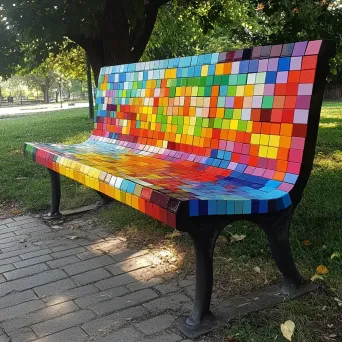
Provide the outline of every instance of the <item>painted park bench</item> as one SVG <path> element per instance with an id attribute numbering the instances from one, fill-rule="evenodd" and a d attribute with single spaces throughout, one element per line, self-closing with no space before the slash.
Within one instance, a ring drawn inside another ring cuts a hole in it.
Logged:
<path id="1" fill-rule="evenodd" d="M 289 226 L 291 217 L 300 200 L 312 167 L 325 81 L 328 69 L 328 58 L 334 54 L 334 44 L 326 41 L 309 41 L 194 56 L 108 67 L 102 68 L 97 93 L 95 127 L 90 138 L 83 143 L 74 145 L 25 143 L 25 154 L 49 169 L 52 183 L 52 199 L 51 218 L 59 217 L 60 188 L 59 173 L 96 190 L 102 197 L 118 200 L 178 230 L 189 232 L 194 241 L 197 260 L 196 292 L 193 312 L 184 324 L 184 329 L 202 329 L 203 325 L 211 323 L 210 304 L 213 280 L 213 250 L 220 232 L 230 223 L 237 220 L 249 220 L 261 226 L 266 233 L 276 263 L 284 277 L 283 294 L 291 294 L 303 281 L 294 263 L 289 246 Z"/>

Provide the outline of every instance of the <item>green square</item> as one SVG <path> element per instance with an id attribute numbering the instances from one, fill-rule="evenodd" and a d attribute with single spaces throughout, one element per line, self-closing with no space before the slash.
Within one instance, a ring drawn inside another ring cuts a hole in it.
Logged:
<path id="1" fill-rule="evenodd" d="M 197 126 L 195 126 L 194 133 L 195 136 L 201 136 L 201 134 L 202 128 Z"/>
<path id="2" fill-rule="evenodd" d="M 221 83 L 222 76 L 218 75 L 216 75 L 215 77 L 214 75 L 213 85 L 220 85 Z"/>
<path id="3" fill-rule="evenodd" d="M 159 106 L 157 112 L 157 113 L 162 115 L 163 113 L 163 107 L 161 106 Z M 160 122 L 164 122 L 162 120 L 162 118 Z"/>
<path id="4" fill-rule="evenodd" d="M 161 80 L 156 80 L 156 88 L 160 88 L 161 84 Z"/>
<path id="5" fill-rule="evenodd" d="M 194 78 L 188 78 L 187 81 L 187 86 L 194 86 Z"/>
<path id="6" fill-rule="evenodd" d="M 222 129 L 229 129 L 230 125 L 230 120 L 226 119 L 223 119 L 222 124 Z"/>
<path id="7" fill-rule="evenodd" d="M 202 127 L 206 127 L 205 128 L 209 127 L 209 119 L 207 118 L 203 118 L 203 122 Z"/>
<path id="8" fill-rule="evenodd" d="M 138 81 L 138 89 L 143 89 L 143 81 Z"/>
<path id="9" fill-rule="evenodd" d="M 256 79 L 255 83 L 258 84 L 265 84 L 266 74 L 266 72 L 261 72 L 256 74 Z"/>
<path id="10" fill-rule="evenodd" d="M 131 93 L 131 97 L 136 97 L 137 90 L 136 89 L 132 89 Z"/>
<path id="11" fill-rule="evenodd" d="M 204 79 L 206 80 L 205 84 L 206 86 L 210 86 L 213 85 L 214 77 L 212 76 L 208 76 Z"/>
<path id="12" fill-rule="evenodd" d="M 273 96 L 265 96 L 263 97 L 262 108 L 273 108 L 273 104 L 274 98 Z"/>
<path id="13" fill-rule="evenodd" d="M 102 76 L 99 76 L 99 82 L 98 80 L 99 85 L 101 83 L 103 83 L 104 79 L 104 78 L 103 74 Z"/>
<path id="14" fill-rule="evenodd" d="M 177 78 L 176 80 L 176 84 L 177 88 L 179 86 L 181 86 L 182 79 L 181 78 Z"/>
<path id="15" fill-rule="evenodd" d="M 162 115 L 162 122 L 163 124 L 167 124 L 167 118 L 169 118 L 165 115 Z"/>
<path id="16" fill-rule="evenodd" d="M 131 97 L 131 90 L 127 90 L 126 93 L 126 97 L 129 98 Z"/>
<path id="17" fill-rule="evenodd" d="M 161 130 L 162 132 L 166 132 L 167 128 L 168 125 L 166 124 L 162 124 L 161 126 Z"/>
<path id="18" fill-rule="evenodd" d="M 200 86 L 200 78 L 198 77 L 194 78 L 193 79 L 193 85 L 196 86 Z"/>
<path id="19" fill-rule="evenodd" d="M 245 85 L 247 82 L 247 74 L 239 74 L 238 77 L 237 84 L 240 85 Z"/>
<path id="20" fill-rule="evenodd" d="M 140 121 L 136 121 L 136 128 L 140 128 L 141 124 L 141 122 Z"/>
<path id="21" fill-rule="evenodd" d="M 173 125 L 177 124 L 177 117 L 176 116 L 172 116 L 171 122 Z"/>
<path id="22" fill-rule="evenodd" d="M 216 119 L 212 118 L 209 118 L 209 128 L 214 128 L 214 120 Z"/>
<path id="23" fill-rule="evenodd" d="M 162 121 L 162 115 L 157 115 L 156 118 L 156 122 L 161 123 Z"/>
<path id="24" fill-rule="evenodd" d="M 204 96 L 205 87 L 199 87 L 198 89 L 197 96 L 200 97 Z"/>
<path id="25" fill-rule="evenodd" d="M 139 74 L 137 73 L 139 72 L 135 72 L 134 75 L 134 81 L 138 81 Z"/>
<path id="26" fill-rule="evenodd" d="M 201 86 L 205 86 L 206 84 L 206 77 L 200 77 L 199 80 L 199 85 Z"/>
<path id="27" fill-rule="evenodd" d="M 243 131 L 245 132 L 247 128 L 247 125 L 248 121 L 243 120 L 239 120 L 238 125 L 238 129 L 239 131 Z"/>
<path id="28" fill-rule="evenodd" d="M 217 107 L 221 108 L 224 107 L 225 107 L 225 97 L 218 97 Z"/>
<path id="29" fill-rule="evenodd" d="M 200 127 L 202 127 L 203 122 L 203 118 L 197 117 L 196 120 L 195 126 Z"/>
<path id="30" fill-rule="evenodd" d="M 222 125 L 222 119 L 220 118 L 215 118 L 214 121 L 214 128 L 218 128 L 221 129 Z"/>
<path id="31" fill-rule="evenodd" d="M 182 78 L 181 81 L 181 86 L 186 86 L 187 84 L 187 79 L 186 78 Z"/>
<path id="32" fill-rule="evenodd" d="M 238 77 L 238 75 L 230 75 L 229 80 L 229 85 L 237 85 Z"/>
<path id="33" fill-rule="evenodd" d="M 224 116 L 225 118 L 232 119 L 233 117 L 233 109 L 231 108 L 227 108 L 229 109 L 225 109 L 225 113 Z"/>
<path id="34" fill-rule="evenodd" d="M 171 81 L 173 80 L 169 79 L 168 79 L 166 83 L 167 88 L 168 87 L 171 87 L 171 83 L 172 85 Z"/>
<path id="35" fill-rule="evenodd" d="M 227 95 L 230 96 L 235 96 L 236 94 L 237 87 L 235 86 L 228 86 L 228 90 Z"/>
<path id="36" fill-rule="evenodd" d="M 177 124 L 182 125 L 183 125 L 184 121 L 184 117 L 180 116 L 177 116 Z"/>
<path id="37" fill-rule="evenodd" d="M 176 88 L 174 87 L 170 87 L 169 97 L 172 98 L 174 98 L 176 93 Z"/>
<path id="38" fill-rule="evenodd" d="M 228 85 L 229 83 L 229 75 L 222 75 L 221 80 L 221 85 Z"/>
<path id="39" fill-rule="evenodd" d="M 212 88 L 212 87 L 207 86 L 205 87 L 204 96 L 211 96 Z"/>
<path id="40" fill-rule="evenodd" d="M 178 125 L 177 128 L 176 133 L 181 134 L 183 133 L 183 126 L 182 125 Z"/>
<path id="41" fill-rule="evenodd" d="M 120 112 L 121 106 L 122 105 L 117 105 L 117 110 L 115 111 Z"/>

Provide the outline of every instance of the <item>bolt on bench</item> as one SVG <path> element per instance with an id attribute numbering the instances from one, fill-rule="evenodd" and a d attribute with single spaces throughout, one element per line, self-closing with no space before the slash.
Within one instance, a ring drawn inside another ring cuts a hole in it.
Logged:
<path id="1" fill-rule="evenodd" d="M 283 294 L 291 294 L 303 281 L 293 261 L 289 243 L 289 225 L 294 210 L 300 201 L 312 167 L 325 81 L 328 69 L 328 59 L 334 54 L 335 46 L 332 42 L 317 40 L 195 56 L 107 67 L 102 68 L 96 100 L 97 114 L 92 135 L 84 143 L 72 145 L 25 143 L 25 155 L 49 169 L 52 183 L 52 205 L 50 217 L 59 217 L 60 190 L 59 173 L 94 189 L 105 199 L 112 198 L 131 206 L 178 230 L 189 232 L 194 242 L 197 257 L 196 294 L 192 315 L 183 323 L 183 331 L 203 329 L 203 325 L 212 326 L 210 307 L 213 281 L 213 250 L 220 232 L 230 223 L 237 220 L 247 220 L 257 223 L 265 231 L 276 263 L 284 278 Z"/>

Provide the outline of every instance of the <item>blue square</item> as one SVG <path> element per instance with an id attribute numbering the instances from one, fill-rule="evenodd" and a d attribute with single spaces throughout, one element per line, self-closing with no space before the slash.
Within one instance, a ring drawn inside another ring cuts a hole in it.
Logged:
<path id="1" fill-rule="evenodd" d="M 190 205 L 189 206 L 190 212 L 190 216 L 198 216 L 199 214 L 199 201 L 197 200 L 193 200 L 193 199 L 189 201 Z"/>
<path id="2" fill-rule="evenodd" d="M 217 208 L 216 201 L 217 200 L 209 200 L 208 203 L 208 215 L 216 215 Z"/>
<path id="3" fill-rule="evenodd" d="M 279 61 L 278 67 L 278 71 L 286 71 L 290 70 L 290 57 L 283 57 L 285 58 L 280 58 Z"/>
<path id="4" fill-rule="evenodd" d="M 265 84 L 275 84 L 276 82 L 277 72 L 273 71 L 270 71 L 266 73 L 266 77 Z"/>

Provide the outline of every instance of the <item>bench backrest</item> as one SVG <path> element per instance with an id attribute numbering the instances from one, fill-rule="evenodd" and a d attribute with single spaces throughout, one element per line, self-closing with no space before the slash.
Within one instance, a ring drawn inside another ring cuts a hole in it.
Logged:
<path id="1" fill-rule="evenodd" d="M 92 138 L 107 137 L 118 143 L 139 150 L 162 154 L 168 159 L 183 159 L 283 182 L 281 190 L 290 191 L 301 174 L 300 188 L 304 187 L 312 166 L 325 79 L 328 67 L 328 58 L 333 52 L 333 45 L 325 41 L 318 40 L 280 45 L 266 46 L 227 52 L 107 67 L 101 69 L 97 94 L 97 114 Z"/>

